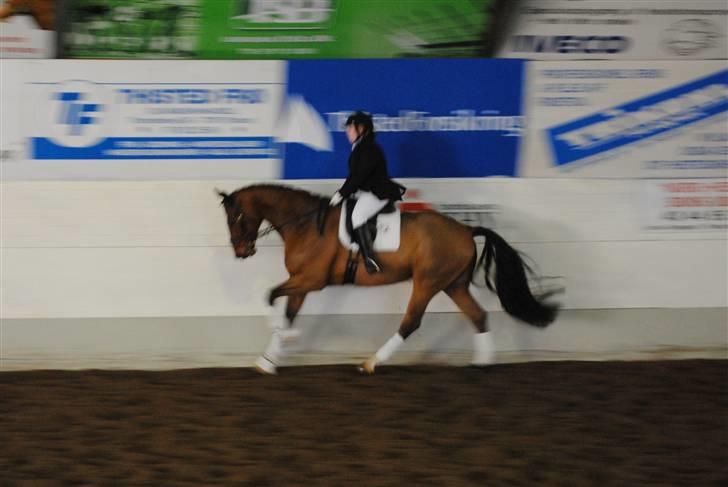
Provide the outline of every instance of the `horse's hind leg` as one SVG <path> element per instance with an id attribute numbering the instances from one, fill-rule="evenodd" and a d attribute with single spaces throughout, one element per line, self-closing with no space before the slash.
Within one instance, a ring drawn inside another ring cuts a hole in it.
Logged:
<path id="1" fill-rule="evenodd" d="M 473 345 L 473 357 L 471 363 L 475 366 L 484 366 L 492 364 L 495 360 L 495 349 L 493 343 L 491 334 L 488 330 L 487 321 L 487 313 L 474 298 L 470 292 L 468 282 L 457 283 L 444 290 L 466 316 L 471 320 L 477 332 L 474 336 Z"/>
<path id="2" fill-rule="evenodd" d="M 415 280 L 413 284 L 413 291 L 411 295 L 406 313 L 398 331 L 371 357 L 363 364 L 358 368 L 362 372 L 373 374 L 376 366 L 389 360 L 405 341 L 405 339 L 415 331 L 420 325 L 427 306 L 431 299 L 441 290 L 437 286 L 420 281 Z"/>

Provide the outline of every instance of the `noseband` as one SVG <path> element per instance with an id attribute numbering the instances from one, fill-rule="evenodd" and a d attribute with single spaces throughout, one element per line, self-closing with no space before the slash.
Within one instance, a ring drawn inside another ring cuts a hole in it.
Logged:
<path id="1" fill-rule="evenodd" d="M 254 248 L 257 238 L 261 237 L 259 232 L 254 238 L 250 238 L 250 232 L 246 232 L 246 233 L 239 237 L 231 238 L 231 243 L 235 246 L 245 243 Z M 240 212 L 236 218 L 234 224 L 240 223 L 244 216 L 244 212 Z"/>

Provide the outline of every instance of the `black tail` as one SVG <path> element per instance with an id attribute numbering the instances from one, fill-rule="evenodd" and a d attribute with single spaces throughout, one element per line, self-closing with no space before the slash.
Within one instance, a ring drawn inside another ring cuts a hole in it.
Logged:
<path id="1" fill-rule="evenodd" d="M 539 327 L 545 327 L 555 320 L 558 309 L 558 305 L 544 303 L 541 298 L 534 297 L 529 287 L 526 272 L 529 268 L 523 261 L 519 253 L 506 242 L 502 237 L 492 230 L 476 226 L 473 230 L 473 237 L 484 236 L 486 239 L 483 253 L 478 261 L 477 266 L 484 265 L 486 285 L 489 289 L 497 294 L 505 311 L 512 316 L 531 325 Z M 495 259 L 495 287 L 490 279 L 490 269 Z"/>

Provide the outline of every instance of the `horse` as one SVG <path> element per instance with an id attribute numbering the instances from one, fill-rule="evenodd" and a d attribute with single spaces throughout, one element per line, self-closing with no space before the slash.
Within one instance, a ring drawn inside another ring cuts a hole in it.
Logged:
<path id="1" fill-rule="evenodd" d="M 510 316 L 541 329 L 553 322 L 558 312 L 558 305 L 546 302 L 546 294 L 535 296 L 529 288 L 527 272 L 532 272 L 519 253 L 496 232 L 488 228 L 467 226 L 434 210 L 401 214 L 400 245 L 397 251 L 378 253 L 377 258 L 382 272 L 369 275 L 361 265 L 357 267 L 353 281 L 355 286 L 379 286 L 412 279 L 412 290 L 407 309 L 398 331 L 378 351 L 358 367 L 362 373 L 373 374 L 377 365 L 386 362 L 410 335 L 419 328 L 428 303 L 439 291 L 444 291 L 473 324 L 475 330 L 472 366 L 486 366 L 494 362 L 494 349 L 487 322 L 487 313 L 471 295 L 470 286 L 476 269 L 484 268 L 486 286 L 497 295 L 503 308 Z M 226 213 L 231 245 L 237 258 L 246 259 L 256 254 L 256 239 L 275 230 L 284 239 L 285 265 L 290 277 L 269 292 L 268 302 L 272 307 L 279 298 L 286 297 L 285 319 L 281 316 L 265 351 L 256 362 L 256 367 L 261 373 L 274 374 L 287 342 L 296 336 L 294 321 L 308 293 L 320 290 L 327 286 L 344 284 L 350 252 L 339 242 L 338 229 L 341 207 L 330 208 L 326 197 L 288 186 L 268 184 L 258 184 L 241 188 L 231 193 L 216 190 Z M 484 249 L 478 259 L 475 237 L 485 237 Z M 266 230 L 259 230 L 264 220 L 271 224 Z M 489 276 L 494 263 L 494 280 Z"/>

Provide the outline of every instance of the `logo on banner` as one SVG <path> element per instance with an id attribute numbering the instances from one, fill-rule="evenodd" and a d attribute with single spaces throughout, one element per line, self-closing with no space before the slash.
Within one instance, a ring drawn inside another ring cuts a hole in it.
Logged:
<path id="1" fill-rule="evenodd" d="M 681 56 L 688 56 L 693 55 L 703 50 L 717 46 L 717 41 L 721 36 L 717 26 L 711 22 L 703 19 L 684 19 L 675 23 L 665 32 L 664 39 L 665 46 L 672 52 Z"/>
<path id="2" fill-rule="evenodd" d="M 282 2 L 273 2 L 269 0 L 238 0 L 235 14 L 232 18 L 233 27 L 245 30 L 316 29 L 322 29 L 327 28 L 335 7 L 334 0 L 290 0 Z"/>
<path id="3" fill-rule="evenodd" d="M 558 165 L 567 164 L 616 149 L 626 145 L 652 138 L 659 135 L 666 134 L 708 118 L 725 113 L 728 109 L 728 69 L 713 75 L 576 120 L 547 130 L 547 134 Z"/>
<path id="4" fill-rule="evenodd" d="M 103 131 L 104 121 L 108 117 L 109 107 L 108 98 L 109 94 L 104 87 L 88 81 L 68 81 L 55 86 L 48 94 L 52 109 L 51 110 L 52 115 L 51 138 L 60 145 L 68 147 L 87 147 L 95 144 L 104 138 Z"/>
<path id="5" fill-rule="evenodd" d="M 58 99 L 64 105 L 61 112 L 59 123 L 69 126 L 69 135 L 76 136 L 82 135 L 82 130 L 84 126 L 92 124 L 95 122 L 94 114 L 103 108 L 103 104 L 93 103 L 86 103 L 86 93 L 75 91 L 64 91 L 56 94 Z"/>
<path id="6" fill-rule="evenodd" d="M 630 39 L 624 36 L 582 36 L 560 35 L 551 36 L 531 35 L 515 35 L 512 42 L 514 52 L 552 53 L 563 54 L 617 54 L 628 50 L 631 43 Z"/>
<path id="7" fill-rule="evenodd" d="M 373 121 L 376 132 L 501 132 L 503 136 L 521 136 L 525 125 L 524 117 L 520 115 L 503 115 L 493 110 L 479 110 L 462 108 L 449 111 L 447 115 L 436 115 L 426 111 L 402 109 L 395 115 L 376 113 L 372 114 Z M 351 109 L 342 111 L 326 112 L 330 130 L 337 132 L 345 132 L 345 120 L 355 110 Z"/>

